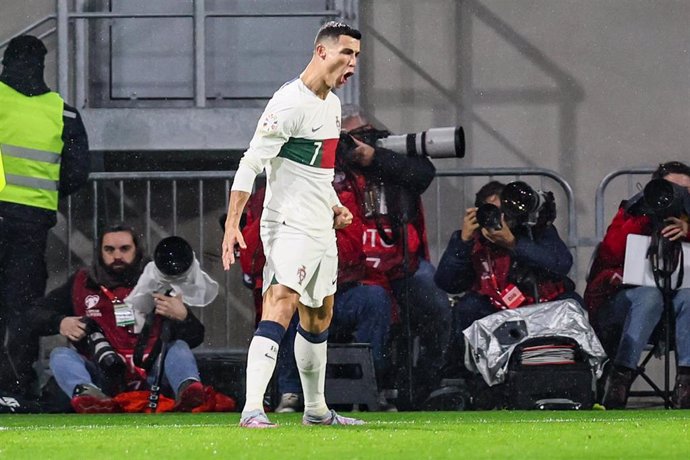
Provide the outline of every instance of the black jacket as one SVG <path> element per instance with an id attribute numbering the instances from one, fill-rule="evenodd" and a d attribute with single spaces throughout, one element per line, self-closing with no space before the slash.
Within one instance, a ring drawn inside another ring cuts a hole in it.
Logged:
<path id="1" fill-rule="evenodd" d="M 86 183 L 90 169 L 88 138 L 79 111 L 65 103 L 63 114 L 63 120 L 64 124 L 62 138 L 64 144 L 61 157 L 59 193 L 62 198 L 74 192 Z M 45 94 L 50 91 L 43 80 L 42 73 L 26 73 L 26 69 L 20 68 L 5 67 L 0 75 L 0 80 L 17 91 L 29 97 Z M 0 201 L 0 216 L 50 227 L 54 226 L 57 220 L 55 212 L 41 208 Z"/>
<path id="2" fill-rule="evenodd" d="M 391 216 L 396 223 L 409 222 L 417 218 L 420 211 L 420 197 L 429 186 L 435 177 L 435 168 L 429 158 L 421 156 L 410 156 L 396 153 L 385 148 L 375 147 L 375 153 L 371 164 L 367 167 L 362 167 L 361 170 L 369 182 L 386 184 L 387 202 Z"/>

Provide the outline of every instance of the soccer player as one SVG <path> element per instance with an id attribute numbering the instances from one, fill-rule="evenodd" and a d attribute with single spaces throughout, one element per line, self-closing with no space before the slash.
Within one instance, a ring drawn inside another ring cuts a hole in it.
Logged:
<path id="1" fill-rule="evenodd" d="M 343 86 L 354 73 L 360 49 L 360 32 L 343 23 L 329 22 L 322 26 L 316 36 L 312 58 L 299 77 L 280 88 L 269 102 L 259 122 L 253 138 L 241 161 L 232 186 L 222 248 L 222 258 L 225 271 L 235 262 L 234 246 L 246 247 L 238 226 L 257 174 L 266 168 L 267 186 L 260 232 L 266 258 L 264 269 L 263 313 L 248 350 L 246 389 L 246 401 L 239 426 L 250 428 L 271 428 L 277 425 L 269 421 L 263 409 L 263 397 L 275 367 L 279 344 L 296 309 L 300 318 L 294 351 L 303 389 L 305 407 L 303 425 L 361 425 L 363 421 L 341 416 L 326 406 L 324 391 L 328 329 L 332 316 L 337 277 L 337 254 L 335 229 L 344 228 L 352 222 L 352 213 L 340 203 L 333 188 L 335 152 L 340 133 L 341 117 L 340 100 L 331 90 Z"/>

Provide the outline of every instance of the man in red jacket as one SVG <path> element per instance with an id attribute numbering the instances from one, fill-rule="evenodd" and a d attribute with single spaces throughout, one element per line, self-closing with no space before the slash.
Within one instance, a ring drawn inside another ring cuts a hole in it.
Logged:
<path id="1" fill-rule="evenodd" d="M 123 302 L 135 286 L 147 262 L 134 231 L 129 227 L 119 225 L 107 229 L 99 239 L 99 251 L 90 269 L 80 269 L 63 285 L 36 302 L 33 306 L 36 328 L 43 335 L 60 334 L 69 340 L 75 347 L 56 347 L 50 355 L 50 367 L 60 388 L 71 398 L 71 403 L 75 411 L 83 413 L 107 413 L 120 411 L 120 407 L 112 397 L 123 391 L 144 389 L 152 383 L 156 370 L 153 364 L 160 348 L 158 344 L 164 319 L 171 321 L 171 337 L 164 363 L 164 383 L 176 398 L 176 410 L 189 411 L 205 402 L 204 389 L 200 381 L 195 359 L 190 349 L 203 343 L 204 327 L 183 303 L 181 296 L 169 296 L 155 292 L 155 313 L 149 326 L 138 334 L 134 333 L 133 313 Z M 143 363 L 134 357 L 141 353 Z"/>
<path id="2" fill-rule="evenodd" d="M 421 196 L 434 180 L 436 168 L 428 157 L 400 154 L 377 145 L 375 139 L 388 131 L 380 131 L 370 125 L 357 106 L 348 106 L 343 109 L 342 129 L 348 132 L 352 145 L 341 142 L 336 157 L 340 169 L 350 187 L 363 227 L 363 249 L 366 259 L 366 283 L 381 286 L 389 290 L 396 304 L 392 315 L 401 332 L 409 326 L 411 335 L 419 337 L 419 357 L 412 362 L 406 360 L 411 369 L 412 382 L 406 382 L 411 373 L 399 372 L 396 383 L 403 392 L 400 399 L 417 407 L 439 383 L 444 353 L 450 337 L 451 312 L 448 296 L 434 282 L 435 269 L 430 261 Z M 402 346 L 408 338 L 406 332 L 400 333 Z M 413 394 L 406 394 L 411 389 Z"/>
<path id="3" fill-rule="evenodd" d="M 661 290 L 656 287 L 623 285 L 622 280 L 627 238 L 628 234 L 650 235 L 658 233 L 672 241 L 689 241 L 687 208 L 679 217 L 669 217 L 655 224 L 654 217 L 643 211 L 641 196 L 622 203 L 603 239 L 592 267 L 585 293 L 585 301 L 590 314 L 590 321 L 600 337 L 614 365 L 607 379 L 603 403 L 609 409 L 625 408 L 630 387 L 637 374 L 637 368 L 642 352 L 663 314 L 664 304 Z M 681 408 L 690 408 L 690 305 L 690 289 L 679 289 L 674 292 L 672 302 L 675 321 L 675 347 L 677 358 L 677 377 L 673 398 L 674 406 Z M 659 165 L 651 179 L 664 179 L 690 191 L 690 166 L 675 161 Z"/>

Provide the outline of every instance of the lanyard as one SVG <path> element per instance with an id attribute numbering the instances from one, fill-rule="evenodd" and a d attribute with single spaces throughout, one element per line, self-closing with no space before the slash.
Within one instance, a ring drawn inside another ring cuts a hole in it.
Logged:
<path id="1" fill-rule="evenodd" d="M 500 291 L 495 274 L 493 267 L 493 262 L 488 248 L 484 248 L 484 257 L 482 257 L 482 261 L 486 268 L 491 285 L 496 292 L 500 295 Z"/>
<path id="2" fill-rule="evenodd" d="M 111 302 L 113 304 L 121 304 L 122 302 L 116 295 L 104 286 L 100 285 L 101 290 Z"/>

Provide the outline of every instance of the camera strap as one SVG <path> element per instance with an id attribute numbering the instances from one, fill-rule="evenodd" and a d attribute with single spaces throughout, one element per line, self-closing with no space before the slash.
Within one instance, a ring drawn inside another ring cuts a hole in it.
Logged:
<path id="1" fill-rule="evenodd" d="M 117 303 L 121 303 L 121 300 L 111 291 L 103 285 L 100 285 L 100 289 L 113 304 Z"/>
<path id="2" fill-rule="evenodd" d="M 100 289 L 112 303 L 117 327 L 125 327 L 135 325 L 135 320 L 133 308 L 122 301 L 111 291 L 103 285 L 100 285 Z"/>
<path id="3" fill-rule="evenodd" d="M 524 295 L 517 286 L 511 283 L 507 283 L 503 289 L 500 288 L 494 269 L 494 263 L 492 259 L 490 250 L 486 247 L 482 254 L 479 255 L 484 271 L 481 275 L 482 284 L 489 284 L 488 295 L 495 307 L 502 310 L 507 308 L 510 309 L 518 308 L 526 299 Z"/>
<path id="4" fill-rule="evenodd" d="M 138 340 L 134 348 L 133 359 L 135 366 L 142 368 L 148 372 L 151 368 L 154 362 L 156 357 L 160 351 L 161 341 L 157 340 L 145 361 L 144 356 L 149 339 L 153 328 L 153 324 L 155 317 L 155 313 L 151 312 L 146 317 L 145 323 L 139 335 Z"/>
<path id="5" fill-rule="evenodd" d="M 679 289 L 682 284 L 684 275 L 684 256 L 680 242 L 675 241 L 671 241 L 664 237 L 660 236 L 660 231 L 656 231 L 652 234 L 649 248 L 647 254 L 652 266 L 652 271 L 656 285 L 660 289 L 664 287 L 664 280 L 668 279 L 670 289 L 675 291 Z M 679 267 L 678 276 L 674 287 L 670 286 L 670 278 L 677 267 Z"/>

